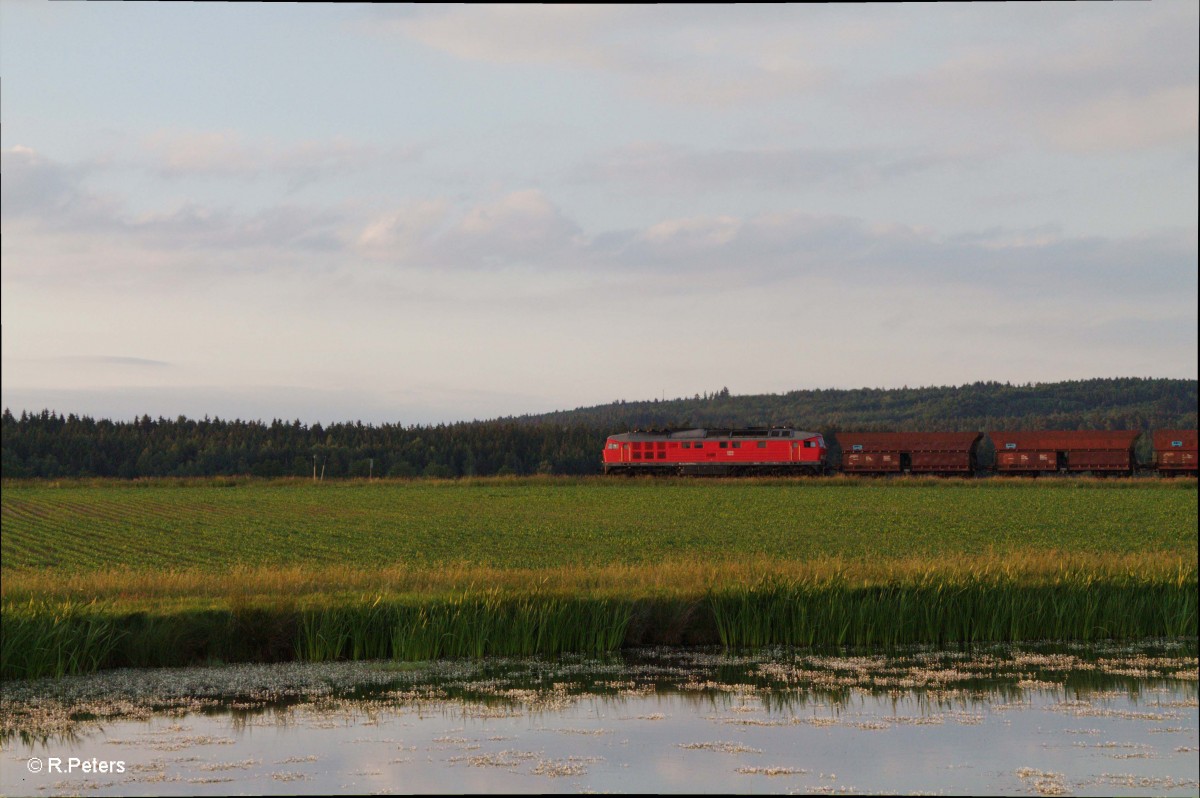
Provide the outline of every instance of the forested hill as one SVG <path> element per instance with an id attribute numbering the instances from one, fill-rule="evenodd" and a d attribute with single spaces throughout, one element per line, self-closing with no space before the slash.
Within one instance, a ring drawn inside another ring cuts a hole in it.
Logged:
<path id="1" fill-rule="evenodd" d="M 780 394 L 732 396 L 727 388 L 689 398 L 616 403 L 520 418 L 527 423 L 584 423 L 614 429 L 671 427 L 760 426 L 785 423 L 818 431 L 955 431 L 1015 429 L 1116 429 L 1197 428 L 1197 380 L 1120 378 L 1023 385 L 993 382 L 980 382 L 959 387 L 930 387 L 891 389 L 801 390 Z"/>
<path id="2" fill-rule="evenodd" d="M 598 473 L 601 448 L 607 434 L 648 427 L 791 425 L 821 432 L 1034 429 L 1122 429 L 1197 428 L 1197 380 L 1144 379 L 1105 379 L 1023 386 L 984 382 L 962 387 L 796 391 L 778 395 L 734 396 L 726 389 L 688 399 L 617 403 L 549 414 L 429 426 L 338 424 L 325 425 L 283 421 L 142 418 L 125 423 L 46 411 L 3 415 L 0 473 L 4 478 L 199 476 L 250 474 L 261 476 L 312 476 L 314 469 L 328 478 L 379 476 L 458 477 L 476 475 L 549 473 L 570 474 Z M 1141 438 L 1139 459 L 1148 460 L 1149 438 Z"/>

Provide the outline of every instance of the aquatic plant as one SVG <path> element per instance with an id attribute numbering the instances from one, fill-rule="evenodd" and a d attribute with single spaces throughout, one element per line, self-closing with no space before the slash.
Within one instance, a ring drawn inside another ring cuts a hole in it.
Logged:
<path id="1" fill-rule="evenodd" d="M 299 659 L 313 661 L 380 659 L 421 660 L 494 656 L 552 655 L 567 652 L 599 654 L 619 649 L 631 616 L 630 603 L 601 598 L 560 597 L 535 593 L 517 594 L 483 591 L 423 602 L 387 601 L 384 596 L 366 597 L 354 603 L 303 611 L 295 650 Z"/>
<path id="2" fill-rule="evenodd" d="M 1148 637 L 1194 637 L 1197 632 L 1197 571 L 1195 565 L 1179 563 L 1174 573 L 1109 573 L 1063 567 L 1039 574 L 987 571 L 948 573 L 932 570 L 918 577 L 882 584 L 864 583 L 842 573 L 823 578 L 789 579 L 773 575 L 751 584 L 710 591 L 708 599 L 721 643 L 730 648 L 751 648 L 774 645 L 891 647 L 911 643 L 944 645 L 1031 640 L 1124 640 Z"/>
<path id="3" fill-rule="evenodd" d="M 94 671 L 108 664 L 111 657 L 125 633 L 113 619 L 104 615 L 98 602 L 85 603 L 31 600 L 20 605 L 5 603 L 0 614 L 0 675 L 4 678 L 23 678 L 60 677 L 64 675 Z"/>

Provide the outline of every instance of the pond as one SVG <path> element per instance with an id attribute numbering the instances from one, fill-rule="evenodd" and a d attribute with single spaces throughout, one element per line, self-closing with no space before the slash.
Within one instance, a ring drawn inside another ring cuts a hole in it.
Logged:
<path id="1" fill-rule="evenodd" d="M 487 792 L 961 793 L 1071 795 L 1194 795 L 1198 788 L 1197 645 L 1192 640 L 1093 646 L 1046 645 L 978 647 L 968 652 L 910 648 L 887 654 L 777 650 L 734 656 L 711 650 L 643 649 L 609 659 L 504 660 L 416 664 L 385 662 L 255 665 L 111 672 L 64 679 L 5 683 L 0 708 L 3 730 L 0 789 L 4 795 L 176 795 Z"/>

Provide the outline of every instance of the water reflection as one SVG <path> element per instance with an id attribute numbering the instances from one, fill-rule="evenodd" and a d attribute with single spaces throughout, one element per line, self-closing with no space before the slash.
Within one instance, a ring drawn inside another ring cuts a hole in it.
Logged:
<path id="1" fill-rule="evenodd" d="M 0 705 L 4 745 L 0 786 L 4 794 L 228 794 L 232 793 L 645 791 L 756 792 L 926 791 L 1049 794 L 1195 794 L 1197 787 L 1197 653 L 1195 640 L 1126 646 L 1009 646 L 950 652 L 914 648 L 888 654 L 773 651 L 733 657 L 714 651 L 644 650 L 613 659 L 506 660 L 415 665 L 388 662 L 273 665 L 116 672 L 58 680 L 5 684 Z M 30 757 L 123 762 L 123 773 L 30 773 Z"/>

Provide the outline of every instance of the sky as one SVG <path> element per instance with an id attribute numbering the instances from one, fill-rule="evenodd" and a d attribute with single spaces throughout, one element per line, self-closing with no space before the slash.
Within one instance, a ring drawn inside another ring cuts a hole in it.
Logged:
<path id="1" fill-rule="evenodd" d="M 1130 4 L 956 4 L 725 6 L 401 6 L 298 4 L 70 4 L 4 0 L 0 3 L 1 399 L 6 408 L 120 419 L 166 416 L 431 424 L 708 392 L 777 393 L 801 389 L 1043 382 L 1100 377 L 1197 378 L 1197 141 L 1200 3 L 1167 1 Z"/>

